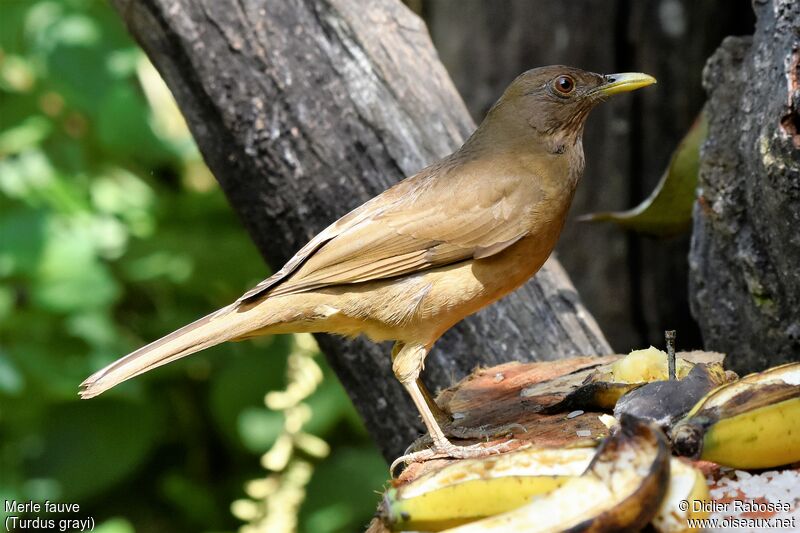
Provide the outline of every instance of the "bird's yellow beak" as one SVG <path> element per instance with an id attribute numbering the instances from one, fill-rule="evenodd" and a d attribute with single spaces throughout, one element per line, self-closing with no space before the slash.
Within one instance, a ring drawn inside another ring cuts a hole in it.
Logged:
<path id="1" fill-rule="evenodd" d="M 604 96 L 610 96 L 618 93 L 631 91 L 657 83 L 656 79 L 649 75 L 642 73 L 634 73 L 622 73 L 606 75 L 606 83 L 598 87 L 594 92 Z"/>

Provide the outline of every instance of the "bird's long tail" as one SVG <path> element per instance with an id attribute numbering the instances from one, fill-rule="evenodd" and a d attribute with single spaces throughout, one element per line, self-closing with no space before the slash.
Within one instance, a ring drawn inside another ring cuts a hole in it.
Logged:
<path id="1" fill-rule="evenodd" d="M 229 340 L 245 336 L 253 327 L 251 313 L 240 308 L 235 303 L 190 324 L 125 356 L 88 377 L 81 385 L 80 397 L 86 399 L 94 397 L 126 380 L 160 366 Z"/>

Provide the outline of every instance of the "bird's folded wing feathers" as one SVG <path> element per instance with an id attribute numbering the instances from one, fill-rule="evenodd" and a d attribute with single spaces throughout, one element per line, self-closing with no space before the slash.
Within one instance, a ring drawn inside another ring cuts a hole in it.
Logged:
<path id="1" fill-rule="evenodd" d="M 474 176 L 462 175 L 454 177 L 459 183 L 445 185 L 445 177 L 419 176 L 406 180 L 329 226 L 302 249 L 278 272 L 245 294 L 239 301 L 252 300 L 264 294 L 274 295 L 291 294 L 330 286 L 378 280 L 414 273 L 470 259 L 485 258 L 500 252 L 527 234 L 526 220 L 542 194 L 528 179 L 523 182 L 513 177 L 493 177 L 490 184 L 482 183 L 480 189 Z M 450 196 L 453 190 L 459 191 L 456 196 Z"/>

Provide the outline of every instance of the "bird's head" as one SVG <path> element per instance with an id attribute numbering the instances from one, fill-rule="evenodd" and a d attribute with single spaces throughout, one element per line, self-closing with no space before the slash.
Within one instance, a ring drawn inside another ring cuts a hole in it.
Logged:
<path id="1" fill-rule="evenodd" d="M 645 73 L 626 73 L 603 75 L 565 66 L 556 65 L 529 70 L 516 78 L 489 112 L 481 128 L 491 130 L 496 137 L 515 138 L 521 140 L 533 134 L 538 137 L 552 137 L 579 140 L 588 114 L 595 105 L 612 95 L 633 90 L 653 84 L 656 80 Z"/>

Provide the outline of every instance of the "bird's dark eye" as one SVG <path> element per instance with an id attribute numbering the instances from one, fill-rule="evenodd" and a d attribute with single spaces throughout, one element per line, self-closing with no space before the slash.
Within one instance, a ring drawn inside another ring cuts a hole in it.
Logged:
<path id="1" fill-rule="evenodd" d="M 560 93 L 566 95 L 570 94 L 574 91 L 575 87 L 575 82 L 573 78 L 567 75 L 561 75 L 555 79 L 554 84 L 556 90 Z"/>

